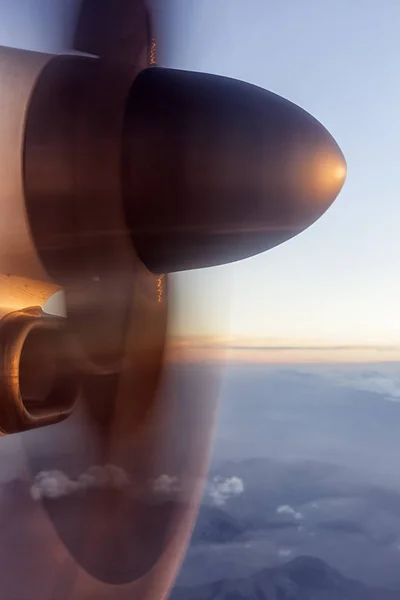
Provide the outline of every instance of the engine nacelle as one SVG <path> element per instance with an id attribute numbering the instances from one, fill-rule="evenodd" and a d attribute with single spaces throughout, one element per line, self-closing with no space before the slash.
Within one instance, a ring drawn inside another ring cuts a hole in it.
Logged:
<path id="1" fill-rule="evenodd" d="M 167 283 L 163 273 L 215 265 L 245 258 L 272 248 L 303 231 L 326 211 L 342 188 L 347 170 L 344 158 L 334 139 L 316 119 L 289 101 L 253 85 L 223 77 L 151 67 L 123 65 L 86 55 L 52 55 L 0 47 L 0 182 L 0 271 L 66 291 L 66 329 L 72 340 L 82 372 L 101 376 L 121 373 L 133 343 L 136 357 L 151 352 L 144 369 L 154 374 L 159 372 L 166 329 L 167 300 L 158 290 Z M 134 338 L 128 340 L 133 321 L 136 325 Z M 26 424 L 35 424 L 32 414 Z M 151 324 L 143 331 L 143 323 Z"/>

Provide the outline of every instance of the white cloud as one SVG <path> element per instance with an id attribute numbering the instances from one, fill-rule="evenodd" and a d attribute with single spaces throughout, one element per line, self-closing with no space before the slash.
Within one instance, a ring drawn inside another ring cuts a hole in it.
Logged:
<path id="1" fill-rule="evenodd" d="M 395 371 L 381 368 L 377 369 L 368 369 L 364 368 L 360 369 L 353 368 L 352 370 L 339 368 L 331 368 L 327 369 L 310 370 L 308 374 L 313 374 L 328 380 L 341 387 L 352 388 L 361 391 L 365 391 L 375 393 L 381 395 L 387 400 L 396 401 L 400 401 L 400 378 Z"/>
<path id="2" fill-rule="evenodd" d="M 127 487 L 129 485 L 130 481 L 126 471 L 118 466 L 110 464 L 107 464 L 104 468 L 108 475 L 108 479 L 112 487 L 120 489 Z"/>
<path id="3" fill-rule="evenodd" d="M 341 385 L 349 386 L 362 391 L 367 391 L 379 394 L 385 396 L 385 399 L 395 401 L 400 401 L 400 378 L 396 377 L 390 377 L 377 373 L 372 376 L 358 375 L 343 377 L 340 381 Z"/>
<path id="4" fill-rule="evenodd" d="M 242 479 L 235 476 L 226 478 L 216 477 L 215 476 L 209 485 L 208 494 L 214 504 L 218 506 L 224 505 L 229 498 L 242 494 L 244 491 L 244 483 Z"/>
<path id="5" fill-rule="evenodd" d="M 288 548 L 283 548 L 285 549 L 279 549 L 278 552 L 279 557 L 284 558 L 286 558 L 292 555 L 293 554 L 293 550 Z"/>
<path id="6" fill-rule="evenodd" d="M 164 495 L 168 495 L 179 492 L 181 488 L 178 477 L 174 476 L 171 476 L 167 474 L 163 474 L 153 481 L 152 490 L 157 494 Z"/>
<path id="7" fill-rule="evenodd" d="M 69 495 L 73 493 L 90 489 L 96 489 L 106 488 L 121 489 L 129 484 L 129 478 L 123 469 L 111 464 L 103 466 L 92 466 L 75 480 L 70 479 L 67 474 L 60 470 L 43 471 L 38 473 L 30 490 L 31 496 L 34 500 L 39 500 L 43 498 L 54 499 Z"/>
<path id="8" fill-rule="evenodd" d="M 278 506 L 276 510 L 277 514 L 286 515 L 293 517 L 296 520 L 302 520 L 303 518 L 303 514 L 297 511 L 289 505 L 280 505 L 282 506 Z"/>
<path id="9" fill-rule="evenodd" d="M 34 500 L 39 500 L 42 498 L 48 498 L 53 499 L 68 495 L 72 493 L 78 489 L 78 483 L 71 480 L 69 478 L 64 472 L 57 470 L 52 470 L 50 471 L 42 471 L 36 476 L 35 481 L 31 488 L 31 495 Z"/>

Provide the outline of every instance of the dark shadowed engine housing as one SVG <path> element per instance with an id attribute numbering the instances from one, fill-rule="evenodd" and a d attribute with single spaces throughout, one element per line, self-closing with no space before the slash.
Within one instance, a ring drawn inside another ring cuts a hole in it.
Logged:
<path id="1" fill-rule="evenodd" d="M 29 103 L 25 133 L 24 182 L 30 227 L 41 259 L 56 281 L 64 285 L 75 273 L 78 264 L 82 272 L 117 271 L 122 269 L 121 239 L 131 241 L 135 251 L 149 270 L 160 273 L 211 266 L 241 259 L 262 252 L 294 236 L 319 218 L 331 204 L 343 185 L 346 173 L 345 160 L 335 140 L 318 121 L 301 108 L 279 96 L 253 85 L 225 77 L 152 67 L 132 75 L 121 69 L 110 70 L 106 63 L 86 57 L 66 56 L 51 59 L 40 74 Z"/>

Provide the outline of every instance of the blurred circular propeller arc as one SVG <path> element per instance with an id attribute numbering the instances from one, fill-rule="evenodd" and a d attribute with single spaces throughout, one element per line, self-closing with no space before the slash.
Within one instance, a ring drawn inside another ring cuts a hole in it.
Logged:
<path id="1" fill-rule="evenodd" d="M 119 585 L 111 597 L 163 597 L 172 583 L 182 558 L 199 503 L 210 452 L 210 440 L 213 432 L 218 382 L 215 370 L 193 366 L 185 368 L 167 361 L 165 350 L 169 306 L 168 275 L 151 273 L 136 256 L 133 248 L 122 236 L 110 242 L 106 253 L 102 250 L 95 278 L 82 275 L 85 253 L 74 252 L 63 281 L 66 303 L 67 330 L 80 342 L 82 355 L 76 354 L 82 387 L 81 401 L 71 418 L 55 427 L 24 434 L 24 442 L 34 479 L 33 486 L 35 497 L 41 501 L 59 537 L 57 546 L 66 548 L 78 565 L 71 581 L 71 598 L 77 598 L 88 583 L 98 598 L 107 597 L 107 588 L 100 582 Z M 83 0 L 73 43 L 74 50 L 99 57 L 99 73 L 117 74 L 117 82 L 128 81 L 154 61 L 150 15 L 143 0 Z M 92 152 L 116 160 L 107 138 L 109 110 L 105 99 L 100 108 L 89 112 L 87 130 L 104 132 Z M 102 215 L 97 205 L 108 189 L 90 188 L 90 183 L 85 189 L 86 215 L 92 215 L 93 229 L 101 229 Z M 104 357 L 91 361 L 97 347 L 106 348 L 110 329 L 124 332 L 119 338 L 114 373 Z M 47 93 L 37 86 L 31 109 L 41 116 Z M 65 489 L 48 492 L 48 479 L 57 480 L 62 475 L 69 483 Z M 31 220 L 42 232 L 40 221 L 44 211 L 31 208 Z M 122 135 L 122 113 L 117 111 L 111 117 Z M 53 270 L 55 249 L 44 256 Z M 117 90 L 122 99 L 125 92 L 123 83 Z M 113 263 L 114 256 L 121 257 L 122 265 Z M 51 274 L 58 280 L 57 264 Z M 107 93 L 111 96 L 116 92 L 110 87 Z"/>
<path id="2" fill-rule="evenodd" d="M 345 177 L 345 161 L 334 139 L 311 115 L 279 96 L 236 80 L 154 67 L 154 49 L 151 17 L 144 0 L 83 0 L 71 45 L 72 56 L 50 56 L 0 49 L 13 78 L 18 65 L 32 76 L 23 89 L 28 99 L 17 119 L 18 134 L 23 120 L 23 191 L 19 216 L 34 256 L 45 277 L 65 290 L 66 334 L 73 350 L 71 361 L 81 389 L 72 416 L 63 422 L 21 435 L 33 478 L 31 492 L 36 508 L 31 514 L 50 532 L 43 551 L 57 557 L 55 569 L 46 568 L 43 577 L 54 578 L 71 556 L 75 566 L 67 575 L 71 598 L 165 597 L 183 556 L 199 502 L 208 465 L 218 389 L 218 369 L 201 363 L 183 364 L 170 360 L 167 333 L 175 296 L 167 273 L 231 262 L 262 252 L 298 234 L 322 215 L 339 193 Z M 20 343 L 29 407 L 38 415 L 36 388 L 47 389 L 49 382 L 29 376 L 35 362 L 29 339 L 24 354 Z M 42 356 L 54 335 L 35 336 L 34 343 L 44 343 Z"/>

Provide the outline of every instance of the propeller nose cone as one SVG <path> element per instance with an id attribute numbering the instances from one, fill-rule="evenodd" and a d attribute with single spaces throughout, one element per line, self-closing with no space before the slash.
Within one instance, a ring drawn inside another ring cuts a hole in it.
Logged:
<path id="1" fill-rule="evenodd" d="M 166 272 L 210 266 L 242 259 L 266 250 L 294 236 L 319 218 L 334 200 L 342 188 L 346 174 L 345 159 L 334 139 L 316 119 L 294 104 L 261 88 L 229 78 L 157 68 L 151 68 L 141 73 L 131 89 L 124 129 L 123 158 L 123 179 L 126 217 L 137 252 L 148 268 L 156 272 Z"/>

